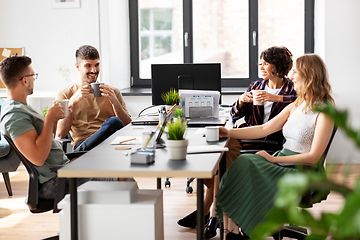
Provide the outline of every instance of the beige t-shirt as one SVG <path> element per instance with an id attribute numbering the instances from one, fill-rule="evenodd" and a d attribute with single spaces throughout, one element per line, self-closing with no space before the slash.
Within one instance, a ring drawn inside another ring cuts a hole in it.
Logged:
<path id="1" fill-rule="evenodd" d="M 87 97 L 78 102 L 73 110 L 73 120 L 72 125 L 70 131 L 72 138 L 72 145 L 75 146 L 75 144 L 87 138 L 100 129 L 101 126 L 105 120 L 115 115 L 113 108 L 108 98 L 104 97 L 95 97 L 91 94 Z M 77 83 L 68 88 L 61 91 L 56 95 L 56 100 L 66 99 L 70 99 L 74 94 L 81 86 Z M 114 91 L 120 103 L 124 109 L 126 113 L 130 116 L 124 100 L 120 92 L 117 88 L 110 86 Z"/>

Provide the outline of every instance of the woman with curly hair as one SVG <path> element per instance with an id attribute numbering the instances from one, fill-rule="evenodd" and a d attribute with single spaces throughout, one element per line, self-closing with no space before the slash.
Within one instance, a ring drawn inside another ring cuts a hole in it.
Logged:
<path id="1" fill-rule="evenodd" d="M 238 119 L 245 117 L 245 122 L 238 127 L 245 127 L 263 124 L 274 117 L 289 104 L 295 100 L 297 95 L 292 83 L 286 76 L 292 68 L 292 53 L 285 47 L 273 46 L 261 52 L 259 65 L 263 80 L 252 82 L 245 93 L 241 95 L 233 105 L 231 112 L 232 121 L 235 123 Z M 219 181 L 217 175 L 213 179 L 209 179 L 205 183 L 207 187 L 204 202 L 204 212 L 208 214 L 205 219 L 206 223 L 204 232 L 205 240 L 216 236 L 216 230 L 219 222 L 215 210 L 215 196 L 217 193 Z M 235 138 L 229 140 L 228 146 L 229 150 L 226 154 L 226 161 L 227 169 L 231 164 L 240 155 L 239 151 L 242 149 L 258 149 L 260 146 L 251 144 L 241 145 L 239 140 Z M 178 221 L 179 225 L 185 227 L 196 227 L 196 210 Z M 276 141 L 282 144 L 283 138 L 281 131 L 262 138 Z M 258 95 L 255 100 L 262 101 L 264 105 L 253 105 L 254 97 L 251 90 L 266 90 Z"/>
<path id="2" fill-rule="evenodd" d="M 239 126 L 240 128 L 249 126 L 260 125 L 275 117 L 278 114 L 288 105 L 296 99 L 297 94 L 291 81 L 286 76 L 291 69 L 293 64 L 291 52 L 285 47 L 281 47 L 273 46 L 261 52 L 259 65 L 261 74 L 263 80 L 252 82 L 245 93 L 241 95 L 233 105 L 230 114 L 234 123 L 239 119 L 244 117 L 244 122 Z M 258 149 L 259 146 L 250 144 L 244 145 L 237 139 L 231 138 L 228 145 L 229 151 L 226 155 L 227 169 L 231 164 L 240 154 L 239 151 L 242 149 Z M 277 132 L 263 138 L 263 139 L 276 141 L 281 144 L 283 141 L 283 136 L 280 130 Z M 266 90 L 256 95 L 256 100 L 252 92 L 254 90 Z M 263 102 L 263 105 L 253 105 L 254 100 Z"/>
<path id="3" fill-rule="evenodd" d="M 319 56 L 314 54 L 306 54 L 296 59 L 296 65 L 291 76 L 295 89 L 299 94 L 297 100 L 286 107 L 273 119 L 261 125 L 235 129 L 227 129 L 222 127 L 219 129 L 220 137 L 224 137 L 240 139 L 255 139 L 264 137 L 281 130 L 286 140 L 283 149 L 270 156 L 266 151 L 260 151 L 255 154 L 242 154 L 236 159 L 225 173 L 221 181 L 217 198 L 216 211 L 219 217 L 224 220 L 226 239 L 247 239 L 254 227 L 266 219 L 266 214 L 273 206 L 274 197 L 277 191 L 277 182 L 280 177 L 287 173 L 295 172 L 299 170 L 280 166 L 275 163 L 290 162 L 317 164 L 329 141 L 333 127 L 333 122 L 324 113 L 314 112 L 314 107 L 322 104 L 328 101 L 333 102 L 331 95 L 331 89 L 325 64 Z M 322 165 L 318 164 L 319 171 L 325 171 Z"/>

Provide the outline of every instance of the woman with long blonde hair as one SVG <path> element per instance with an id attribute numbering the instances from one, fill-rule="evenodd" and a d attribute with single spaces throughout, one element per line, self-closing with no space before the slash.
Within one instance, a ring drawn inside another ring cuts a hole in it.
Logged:
<path id="1" fill-rule="evenodd" d="M 239 156 L 226 172 L 221 180 L 219 192 L 216 196 L 217 200 L 216 211 L 219 217 L 223 219 L 226 239 L 247 239 L 251 234 L 252 229 L 258 224 L 266 219 L 266 214 L 273 206 L 274 197 L 277 191 L 277 181 L 283 174 L 294 172 L 299 170 L 279 166 L 273 163 L 291 162 L 316 164 L 325 150 L 332 133 L 333 123 L 324 113 L 315 112 L 313 107 L 323 104 L 328 101 L 333 102 L 326 66 L 322 59 L 316 54 L 306 54 L 297 59 L 291 75 L 291 79 L 298 94 L 297 100 L 286 107 L 274 118 L 262 125 L 238 129 L 232 129 L 220 128 L 220 137 L 243 139 L 255 139 L 263 137 L 282 129 L 286 141 L 282 149 L 273 155 L 269 155 L 266 151 L 260 151 L 255 154 L 243 154 Z"/>

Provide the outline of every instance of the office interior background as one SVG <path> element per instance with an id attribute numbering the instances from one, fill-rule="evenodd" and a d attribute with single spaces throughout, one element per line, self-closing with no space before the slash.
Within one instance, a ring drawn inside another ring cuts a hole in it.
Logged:
<path id="1" fill-rule="evenodd" d="M 34 93 L 28 101 L 41 110 L 50 104 L 58 91 L 76 82 L 78 76 L 75 67 L 75 49 L 84 44 L 89 44 L 98 48 L 101 56 L 101 64 L 100 81 L 114 86 L 120 89 L 129 88 L 131 75 L 130 53 L 129 5 L 128 0 L 81 0 L 81 8 L 52 8 L 49 0 L 0 0 L 0 47 L 24 47 L 25 54 L 32 58 L 34 70 L 39 73 L 39 77 L 36 81 Z M 360 31 L 358 26 L 360 19 L 358 12 L 360 8 L 360 0 L 315 0 L 315 52 L 321 56 L 327 65 L 336 105 L 340 109 L 348 109 L 350 117 L 349 124 L 358 129 L 360 125 L 360 111 L 359 107 L 360 99 L 357 69 L 360 53 Z M 360 152 L 341 130 L 338 131 L 328 155 L 328 162 L 343 162 L 360 163 Z M 287 46 L 296 57 L 303 53 L 296 48 L 303 45 L 303 33 L 296 30 L 296 26 L 290 28 L 281 29 L 280 33 L 294 41 Z M 136 117 L 141 110 L 151 104 L 151 96 L 125 96 L 125 100 L 132 116 Z M 241 62 L 241 56 L 229 60 L 226 70 L 228 74 L 246 75 L 246 62 Z M 194 61 L 215 61 L 214 56 L 226 58 L 227 54 L 222 49 L 200 52 L 194 54 Z M 232 104 L 239 95 L 223 95 L 222 104 Z M 282 13 L 284 17 L 282 22 L 277 23 L 280 27 L 296 15 L 287 11 Z M 179 0 L 162 0 L 164 6 L 172 7 L 182 2 Z M 149 62 L 149 52 L 143 51 L 141 56 L 145 62 Z M 226 33 L 218 36 L 222 41 L 229 42 L 235 39 L 228 39 Z M 259 52 L 268 47 L 266 42 L 260 40 Z M 216 29 L 209 18 L 209 26 L 203 26 L 203 29 Z M 198 39 L 214 37 L 214 32 L 204 36 L 199 34 Z M 6 89 L 0 89 L 0 97 L 6 97 Z M 275 13 L 280 6 L 269 5 Z M 183 41 L 174 37 L 173 44 Z M 174 59 L 176 54 L 174 50 L 170 59 Z M 238 48 L 242 48 L 240 38 Z M 241 38 L 241 29 L 237 35 Z M 207 59 L 199 59 L 201 55 Z M 171 13 L 176 15 L 176 10 Z M 270 28 L 272 22 L 268 22 Z"/>

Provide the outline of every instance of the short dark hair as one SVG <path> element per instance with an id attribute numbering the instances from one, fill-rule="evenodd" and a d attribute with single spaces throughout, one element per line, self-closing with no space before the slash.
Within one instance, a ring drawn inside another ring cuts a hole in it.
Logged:
<path id="1" fill-rule="evenodd" d="M 77 63 L 80 59 L 82 60 L 89 59 L 91 60 L 100 59 L 100 56 L 98 51 L 95 47 L 88 45 L 83 45 L 77 49 L 75 55 Z"/>
<path id="2" fill-rule="evenodd" d="M 0 63 L 0 78 L 7 88 L 15 87 L 23 75 L 24 75 L 27 68 L 32 62 L 31 58 L 26 56 L 20 55 L 22 56 L 13 56 L 3 59 Z"/>
<path id="3" fill-rule="evenodd" d="M 282 78 L 288 74 L 292 67 L 293 63 L 292 56 L 293 56 L 291 52 L 285 47 L 283 46 L 279 47 L 277 46 L 273 46 L 261 52 L 260 57 L 260 59 L 262 59 L 268 63 L 274 65 L 275 70 L 273 74 L 279 77 Z"/>

